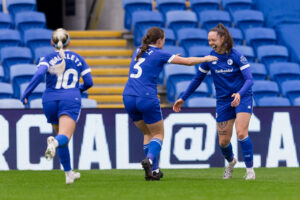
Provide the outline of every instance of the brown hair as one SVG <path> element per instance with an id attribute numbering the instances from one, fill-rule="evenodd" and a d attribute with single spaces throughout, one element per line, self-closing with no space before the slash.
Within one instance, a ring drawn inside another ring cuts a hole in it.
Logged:
<path id="1" fill-rule="evenodd" d="M 227 55 L 228 54 L 230 53 L 232 48 L 234 44 L 233 40 L 227 28 L 221 23 L 220 22 L 217 26 L 211 29 L 210 28 L 210 32 L 217 32 L 217 33 L 220 37 L 224 37 L 224 42 L 226 50 Z"/>
<path id="2" fill-rule="evenodd" d="M 148 49 L 150 44 L 155 44 L 158 39 L 163 39 L 164 37 L 164 32 L 161 28 L 157 27 L 153 27 L 149 29 L 144 37 L 143 36 L 142 42 L 142 46 L 140 48 L 140 52 L 137 54 L 136 59 L 137 60 L 141 57 L 143 53 L 145 53 Z"/>

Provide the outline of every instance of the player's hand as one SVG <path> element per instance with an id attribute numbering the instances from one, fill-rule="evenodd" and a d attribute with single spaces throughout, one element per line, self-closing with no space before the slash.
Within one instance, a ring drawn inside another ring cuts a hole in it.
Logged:
<path id="1" fill-rule="evenodd" d="M 231 97 L 235 98 L 234 99 L 231 103 L 232 108 L 233 107 L 237 107 L 240 103 L 240 94 L 238 93 L 233 93 Z"/>
<path id="2" fill-rule="evenodd" d="M 182 105 L 183 107 L 184 101 L 185 100 L 179 99 L 174 103 L 173 107 L 173 111 L 178 112 L 182 111 L 181 110 Z"/>
<path id="3" fill-rule="evenodd" d="M 27 98 L 25 98 L 21 100 L 24 105 L 27 105 L 28 101 Z"/>
<path id="4" fill-rule="evenodd" d="M 204 57 L 205 61 L 206 62 L 210 62 L 219 60 L 218 59 L 218 58 L 214 56 L 209 55 Z"/>

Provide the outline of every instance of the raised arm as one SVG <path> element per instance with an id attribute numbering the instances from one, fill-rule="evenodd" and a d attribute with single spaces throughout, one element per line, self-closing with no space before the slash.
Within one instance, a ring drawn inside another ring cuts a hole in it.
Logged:
<path id="1" fill-rule="evenodd" d="M 189 66 L 199 64 L 205 62 L 210 62 L 218 60 L 218 58 L 214 56 L 210 56 L 210 55 L 203 57 L 182 57 L 178 55 L 176 55 L 171 62 L 173 64 L 178 64 L 187 65 L 191 65 Z"/>

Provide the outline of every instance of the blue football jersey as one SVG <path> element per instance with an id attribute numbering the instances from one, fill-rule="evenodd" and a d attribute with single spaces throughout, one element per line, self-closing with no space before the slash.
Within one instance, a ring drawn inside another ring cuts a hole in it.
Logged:
<path id="1" fill-rule="evenodd" d="M 239 52 L 236 49 L 232 48 L 230 55 L 224 54 L 217 54 L 214 50 L 209 54 L 218 57 L 218 61 L 209 62 L 203 63 L 199 66 L 198 70 L 206 74 L 210 69 L 214 82 L 216 91 L 216 99 L 223 98 L 230 98 L 232 94 L 238 92 L 242 87 L 245 81 L 241 71 L 251 66 L 250 65 L 247 60 L 245 56 L 244 56 Z M 251 87 L 244 95 L 252 94 Z"/>
<path id="2" fill-rule="evenodd" d="M 127 83 L 124 89 L 123 95 L 129 95 L 145 97 L 153 98 L 157 98 L 157 80 L 160 73 L 165 63 L 170 63 L 173 59 L 176 56 L 163 51 L 156 47 L 150 46 L 149 48 L 142 56 L 137 62 L 135 59 L 137 54 L 139 53 L 140 49 L 138 48 L 133 55 L 130 66 L 129 74 Z"/>
<path id="3" fill-rule="evenodd" d="M 43 102 L 51 101 L 56 100 L 81 100 L 81 94 L 79 88 L 79 80 L 81 76 L 83 76 L 91 71 L 89 67 L 81 56 L 74 52 L 70 51 L 65 51 L 65 58 L 66 66 L 65 70 L 62 75 L 57 76 L 56 74 L 48 73 L 51 67 L 62 62 L 62 58 L 60 57 L 59 52 L 52 53 L 45 57 L 41 58 L 38 67 L 44 65 L 48 67 L 48 71 L 46 75 L 46 89 L 43 95 Z"/>

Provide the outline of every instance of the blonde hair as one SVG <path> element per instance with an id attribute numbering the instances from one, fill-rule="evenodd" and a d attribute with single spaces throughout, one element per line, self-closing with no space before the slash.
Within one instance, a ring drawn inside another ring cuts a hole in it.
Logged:
<path id="1" fill-rule="evenodd" d="M 70 38 L 69 34 L 66 30 L 62 28 L 59 28 L 54 31 L 53 30 L 52 39 L 52 43 L 55 48 L 59 50 L 60 57 L 62 58 L 62 62 L 59 64 L 51 67 L 50 72 L 51 73 L 58 74 L 58 75 L 63 73 L 65 69 L 65 57 L 64 48 L 69 45 Z"/>

